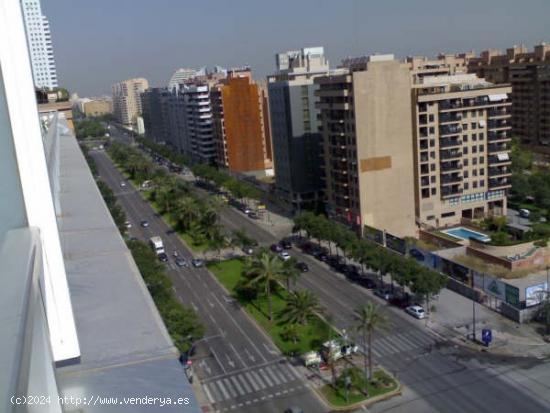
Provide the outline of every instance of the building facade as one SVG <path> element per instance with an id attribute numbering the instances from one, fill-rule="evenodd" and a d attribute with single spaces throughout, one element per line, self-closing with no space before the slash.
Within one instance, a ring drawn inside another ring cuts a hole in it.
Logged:
<path id="1" fill-rule="evenodd" d="M 289 211 L 296 212 L 305 209 L 319 210 L 323 208 L 323 194 L 324 184 L 322 180 L 323 166 L 322 150 L 323 151 L 322 137 L 319 131 L 318 109 L 315 105 L 316 98 L 315 92 L 318 87 L 314 82 L 315 77 L 329 74 L 329 65 L 322 47 L 315 47 L 276 54 L 276 73 L 268 77 L 268 91 L 271 134 L 275 175 L 275 188 L 277 197 Z"/>
<path id="2" fill-rule="evenodd" d="M 113 113 L 120 123 L 126 126 L 132 126 L 136 121 L 136 119 L 142 112 L 141 100 L 140 95 L 149 87 L 147 79 L 142 78 L 137 78 L 133 79 L 129 79 L 112 85 Z"/>
<path id="3" fill-rule="evenodd" d="M 50 27 L 48 19 L 42 13 L 40 0 L 21 0 L 21 4 L 29 53 L 30 53 L 32 72 L 35 86 L 39 88 L 50 89 L 58 88 L 58 82 Z"/>
<path id="4" fill-rule="evenodd" d="M 340 72 L 316 78 L 318 102 L 324 146 L 325 172 L 325 192 L 329 216 L 354 228 L 360 233 L 364 233 L 364 226 L 374 227 L 400 237 L 415 235 L 414 160 L 412 140 L 413 133 L 411 83 L 408 66 L 394 59 L 392 55 L 383 55 L 346 60 Z"/>
<path id="5" fill-rule="evenodd" d="M 508 48 L 504 54 L 497 50 L 487 50 L 481 53 L 479 57 L 470 59 L 468 65 L 468 71 L 495 83 L 510 83 L 512 87 L 511 99 L 512 103 L 512 134 L 520 139 L 522 143 L 532 146 L 550 146 L 550 44 L 541 43 L 535 46 L 531 53 L 523 46 Z"/>
<path id="6" fill-rule="evenodd" d="M 415 208 L 418 225 L 436 228 L 459 224 L 466 220 L 506 214 L 506 194 L 510 186 L 510 168 L 509 147 L 511 123 L 511 112 L 510 87 L 506 85 L 494 85 L 472 74 L 447 75 L 416 77 L 412 84 L 415 128 L 414 141 L 415 169 Z"/>
<path id="7" fill-rule="evenodd" d="M 183 84 L 191 80 L 196 77 L 198 73 L 195 69 L 187 68 L 178 68 L 173 74 L 168 83 L 168 89 L 171 91 L 178 89 L 180 84 Z"/>
<path id="8" fill-rule="evenodd" d="M 111 99 L 105 98 L 83 98 L 75 100 L 75 105 L 79 112 L 88 117 L 96 117 L 105 115 L 113 113 L 113 103 Z"/>
<path id="9" fill-rule="evenodd" d="M 271 145 L 266 127 L 268 119 L 264 113 L 265 99 L 262 89 L 252 80 L 250 68 L 230 70 L 226 79 L 212 89 L 211 94 L 213 109 L 214 128 L 217 152 L 217 161 L 218 165 L 231 171 L 251 174 L 265 175 L 267 170 L 272 169 L 272 163 L 270 157 Z"/>

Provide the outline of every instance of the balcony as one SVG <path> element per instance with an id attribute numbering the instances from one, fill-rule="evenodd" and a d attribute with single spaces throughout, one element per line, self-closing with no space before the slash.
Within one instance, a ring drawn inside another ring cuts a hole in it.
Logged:
<path id="1" fill-rule="evenodd" d="M 493 143 L 488 145 L 488 153 L 492 154 L 493 153 L 508 151 L 509 149 L 506 143 Z"/>
<path id="2" fill-rule="evenodd" d="M 488 170 L 488 176 L 491 177 L 500 177 L 507 176 L 511 175 L 511 171 L 505 166 L 500 166 L 502 167 L 489 167 Z"/>
<path id="3" fill-rule="evenodd" d="M 511 161 L 508 153 L 496 153 L 498 154 L 489 156 L 488 161 L 489 165 L 510 165 Z"/>
<path id="4" fill-rule="evenodd" d="M 443 198 L 454 197 L 459 195 L 463 193 L 463 189 L 458 185 L 454 185 L 450 187 L 442 187 L 441 192 L 442 199 Z"/>
<path id="5" fill-rule="evenodd" d="M 439 130 L 440 136 L 451 135 L 455 134 L 454 135 L 458 134 L 462 132 L 462 128 L 461 126 L 451 125 L 446 125 L 444 126 L 440 126 Z"/>
<path id="6" fill-rule="evenodd" d="M 462 169 L 462 165 L 460 162 L 456 161 L 450 161 L 446 162 L 442 162 L 440 168 L 442 172 L 443 173 L 460 170 Z"/>
<path id="7" fill-rule="evenodd" d="M 439 105 L 439 109 L 442 110 L 448 110 L 459 109 L 463 107 L 462 103 L 459 99 L 455 99 L 453 100 L 446 100 L 440 101 Z"/>
<path id="8" fill-rule="evenodd" d="M 506 177 L 502 178 L 489 179 L 489 189 L 499 189 L 506 188 L 511 186 L 511 182 L 509 178 Z"/>
<path id="9" fill-rule="evenodd" d="M 439 144 L 440 148 L 449 148 L 453 147 L 462 146 L 462 140 L 457 138 L 444 138 L 440 139 Z"/>
<path id="10" fill-rule="evenodd" d="M 461 182 L 462 182 L 463 178 L 459 173 L 454 173 L 452 174 L 442 175 L 441 180 L 441 186 L 446 185 L 455 184 Z"/>
<path id="11" fill-rule="evenodd" d="M 487 124 L 489 130 L 505 128 L 509 128 L 511 125 L 510 121 L 506 119 L 490 119 Z"/>
<path id="12" fill-rule="evenodd" d="M 462 120 L 462 114 L 460 113 L 444 113 L 439 116 L 439 123 L 454 123 L 458 122 Z"/>
<path id="13" fill-rule="evenodd" d="M 506 131 L 499 131 L 501 132 L 493 131 L 489 131 L 487 138 L 489 142 L 502 141 L 507 141 L 511 139 L 511 138 Z"/>
<path id="14" fill-rule="evenodd" d="M 506 117 L 511 116 L 511 113 L 508 107 L 495 107 L 497 108 L 493 108 L 489 109 L 488 114 L 491 117 Z"/>
<path id="15" fill-rule="evenodd" d="M 448 160 L 452 159 L 461 158 L 463 153 L 459 150 L 440 150 L 440 156 L 441 160 Z"/>

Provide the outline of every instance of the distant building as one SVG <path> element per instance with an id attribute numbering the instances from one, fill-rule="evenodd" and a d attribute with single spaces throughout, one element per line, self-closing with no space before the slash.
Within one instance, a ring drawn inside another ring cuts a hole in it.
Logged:
<path id="1" fill-rule="evenodd" d="M 96 117 L 105 115 L 113 112 L 113 104 L 112 99 L 106 98 L 82 98 L 78 99 L 74 102 L 79 112 L 83 114 L 87 117 Z"/>
<path id="2" fill-rule="evenodd" d="M 275 185 L 278 198 L 285 204 L 287 209 L 295 212 L 305 209 L 322 209 L 323 194 L 322 167 L 323 162 L 322 153 L 322 137 L 318 130 L 319 123 L 318 118 L 319 111 L 315 105 L 315 90 L 319 87 L 313 82 L 316 77 L 328 74 L 329 66 L 322 47 L 316 47 L 276 54 L 276 73 L 268 77 L 267 90 L 268 88 L 271 134 L 275 175 Z"/>
<path id="3" fill-rule="evenodd" d="M 126 126 L 130 126 L 134 124 L 138 115 L 140 115 L 142 111 L 140 94 L 149 88 L 147 79 L 141 78 L 127 80 L 117 83 L 112 86 L 113 107 L 113 112 L 120 123 Z"/>
<path id="4" fill-rule="evenodd" d="M 50 27 L 48 19 L 42 13 L 40 0 L 21 0 L 21 3 L 28 47 L 30 54 L 34 85 L 39 88 L 53 89 L 58 87 L 58 81 L 54 56 Z"/>
<path id="5" fill-rule="evenodd" d="M 194 69 L 186 68 L 180 68 L 175 71 L 170 80 L 168 84 L 168 89 L 171 91 L 178 88 L 180 84 L 186 83 L 188 81 L 192 79 L 196 76 L 198 72 Z"/>
<path id="6" fill-rule="evenodd" d="M 265 175 L 267 170 L 272 169 L 271 152 L 271 143 L 269 139 L 269 129 L 266 125 L 265 100 L 264 92 L 261 87 L 252 80 L 250 68 L 229 70 L 227 79 L 211 89 L 211 96 L 213 104 L 214 131 L 217 148 L 217 162 L 219 166 L 238 172 Z"/>
<path id="7" fill-rule="evenodd" d="M 468 63 L 468 71 L 495 83 L 510 83 L 512 87 L 511 99 L 512 103 L 512 134 L 520 139 L 522 143 L 534 146 L 550 146 L 550 44 L 541 43 L 535 46 L 533 52 L 529 52 L 525 46 L 515 46 L 507 49 L 505 55 L 497 50 L 487 50 L 481 53 L 479 57 L 471 58 Z"/>
<path id="8" fill-rule="evenodd" d="M 415 236 L 414 158 L 412 140 L 413 132 L 411 86 L 410 74 L 407 65 L 395 60 L 391 54 L 347 60 L 339 73 L 333 73 L 315 78 L 315 83 L 319 88 L 316 92 L 320 114 L 321 128 L 324 144 L 325 187 L 328 213 L 331 218 L 343 222 L 356 229 L 358 233 L 364 233 L 364 226 L 373 227 L 400 236 Z"/>
<path id="9" fill-rule="evenodd" d="M 479 78 L 474 74 L 445 75 L 416 77 L 412 84 L 415 128 L 414 142 L 415 168 L 415 206 L 418 223 L 423 226 L 438 227 L 460 224 L 464 219 L 479 219 L 487 216 L 506 215 L 506 194 L 510 186 L 510 162 L 509 154 L 511 103 L 509 96 L 512 90 L 509 85 L 496 85 Z"/>

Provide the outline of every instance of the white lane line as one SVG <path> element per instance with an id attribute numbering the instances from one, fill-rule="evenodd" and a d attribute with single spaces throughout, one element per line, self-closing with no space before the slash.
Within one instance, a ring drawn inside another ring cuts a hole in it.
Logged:
<path id="1" fill-rule="evenodd" d="M 253 391 L 251 387 L 244 376 L 242 375 L 237 375 L 236 377 L 238 380 L 242 385 L 246 392 L 246 394 L 250 393 Z"/>
<path id="2" fill-rule="evenodd" d="M 234 376 L 232 376 L 229 378 L 231 381 L 231 382 L 235 388 L 241 396 L 246 394 L 242 387 L 238 381 Z"/>
<path id="3" fill-rule="evenodd" d="M 268 387 L 272 387 L 273 385 L 272 381 L 271 380 L 268 376 L 266 372 L 262 369 L 260 369 L 262 368 L 258 369 L 258 372 L 263 379 L 268 385 Z"/>
<path id="4" fill-rule="evenodd" d="M 408 344 L 411 349 L 416 347 L 416 345 L 413 341 L 409 339 L 405 333 L 401 333 L 403 334 L 399 334 L 398 336 L 400 339 L 401 340 Z"/>
<path id="5" fill-rule="evenodd" d="M 411 332 L 412 335 L 413 333 L 413 337 L 422 342 L 424 346 L 428 345 L 432 345 L 436 342 L 432 338 L 420 332 Z"/>
<path id="6" fill-rule="evenodd" d="M 284 384 L 288 381 L 293 381 L 294 377 L 284 368 L 284 365 L 274 365 L 273 367 L 274 373 L 278 375 L 281 379 Z M 279 368 L 276 367 L 281 367 Z"/>
<path id="7" fill-rule="evenodd" d="M 382 345 L 388 349 L 389 349 L 389 352 L 386 353 L 390 354 L 397 353 L 401 351 L 395 344 L 393 344 L 391 339 L 387 337 L 385 337 L 377 341 L 380 343 L 382 343 Z"/>
<path id="8" fill-rule="evenodd" d="M 302 377 L 298 371 L 293 365 L 286 363 L 287 368 L 291 371 L 298 380 L 302 380 Z"/>
<path id="9" fill-rule="evenodd" d="M 410 349 L 409 345 L 407 343 L 400 339 L 398 335 L 393 335 L 390 341 L 393 346 L 397 347 L 400 352 L 406 351 Z"/>
<path id="10" fill-rule="evenodd" d="M 212 404 L 215 402 L 215 401 L 212 396 L 208 387 L 209 385 L 209 383 L 206 383 L 203 387 L 205 393 L 211 405 Z"/>
<path id="11" fill-rule="evenodd" d="M 237 357 L 240 362 L 241 363 L 243 367 L 247 367 L 247 365 L 244 361 L 240 355 L 239 351 L 238 353 L 233 344 L 233 343 L 230 342 L 229 345 L 232 350 Z"/>
<path id="12" fill-rule="evenodd" d="M 258 384 L 257 384 L 255 379 L 251 374 L 250 372 L 244 372 L 245 376 L 246 376 L 253 387 L 255 391 L 259 391 L 261 389 Z"/>
<path id="13" fill-rule="evenodd" d="M 225 375 L 227 372 L 224 367 L 215 351 L 214 351 L 213 347 L 210 347 L 210 350 L 214 357 L 216 361 L 221 368 Z"/>

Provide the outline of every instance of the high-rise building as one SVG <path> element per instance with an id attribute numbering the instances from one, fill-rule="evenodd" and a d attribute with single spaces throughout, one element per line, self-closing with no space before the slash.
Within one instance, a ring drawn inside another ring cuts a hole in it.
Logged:
<path id="1" fill-rule="evenodd" d="M 529 52 L 525 46 L 515 46 L 507 49 L 505 55 L 497 50 L 487 50 L 481 53 L 479 57 L 469 59 L 468 66 L 468 71 L 495 83 L 510 83 L 512 87 L 511 99 L 512 103 L 512 134 L 520 139 L 522 143 L 533 146 L 550 146 L 550 44 L 541 43 L 535 46 L 533 51 Z"/>
<path id="2" fill-rule="evenodd" d="M 208 85 L 195 84 L 197 85 L 185 85 L 180 89 L 183 99 L 183 104 L 182 106 L 185 110 L 185 119 L 187 154 L 193 162 L 208 163 L 214 163 L 216 159 L 217 154 L 213 131 L 213 127 L 212 108 L 209 91 L 210 89 Z"/>
<path id="3" fill-rule="evenodd" d="M 252 80 L 250 68 L 230 69 L 227 79 L 211 89 L 211 95 L 213 106 L 214 130 L 217 149 L 217 162 L 219 166 L 238 172 L 265 175 L 267 170 L 272 169 L 272 163 L 269 157 L 271 152 L 271 144 L 268 139 L 268 127 L 266 132 L 266 115 L 264 109 L 265 104 L 262 88 Z"/>
<path id="4" fill-rule="evenodd" d="M 142 111 L 140 94 L 149 88 L 147 79 L 141 78 L 137 78 L 127 80 L 117 83 L 112 86 L 113 110 L 114 114 L 121 124 L 127 126 L 131 126 L 136 122 L 136 118 L 140 115 Z"/>
<path id="5" fill-rule="evenodd" d="M 42 13 L 40 0 L 21 0 L 25 28 L 28 47 L 30 54 L 34 83 L 37 88 L 53 89 L 58 87 L 58 82 L 49 21 Z"/>
<path id="6" fill-rule="evenodd" d="M 508 85 L 494 85 L 473 74 L 461 74 L 433 76 L 412 74 L 412 80 L 415 130 L 414 139 L 415 169 L 415 205 L 417 221 L 421 226 L 438 227 L 460 224 L 465 219 L 477 219 L 489 216 L 506 214 L 506 194 L 510 184 L 510 161 L 509 154 L 511 103 L 509 96 L 511 89 Z M 434 72 L 433 66 L 428 72 Z"/>
<path id="7" fill-rule="evenodd" d="M 186 83 L 196 77 L 198 73 L 195 69 L 185 68 L 178 68 L 173 74 L 168 84 L 168 89 L 171 91 L 178 88 L 180 84 Z"/>
<path id="8" fill-rule="evenodd" d="M 322 178 L 322 137 L 318 130 L 319 122 L 317 117 L 319 112 L 315 105 L 315 91 L 318 87 L 314 82 L 315 77 L 328 74 L 329 66 L 322 47 L 315 47 L 276 54 L 276 73 L 268 77 L 268 92 L 276 192 L 279 200 L 283 202 L 288 210 L 295 212 L 305 209 L 322 209 L 322 194 L 324 188 Z"/>
<path id="9" fill-rule="evenodd" d="M 407 65 L 395 60 L 392 55 L 379 55 L 346 60 L 341 72 L 315 78 L 315 83 L 320 87 L 317 91 L 324 148 L 327 211 L 330 217 L 350 225 L 360 233 L 364 233 L 364 225 L 387 231 L 396 236 L 415 236 L 414 171 L 411 77 Z"/>

